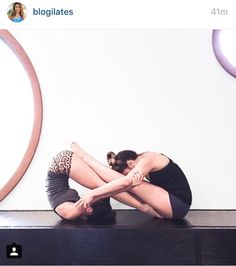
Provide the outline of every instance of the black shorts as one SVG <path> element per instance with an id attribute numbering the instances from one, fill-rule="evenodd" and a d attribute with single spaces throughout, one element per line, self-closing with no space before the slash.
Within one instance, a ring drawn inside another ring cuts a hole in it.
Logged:
<path id="1" fill-rule="evenodd" d="M 173 219 L 181 219 L 185 217 L 188 212 L 190 208 L 190 206 L 185 203 L 180 199 L 178 198 L 174 195 L 170 193 L 169 192 L 169 196 L 172 209 L 173 215 Z"/>
<path id="2" fill-rule="evenodd" d="M 78 192 L 76 190 L 69 188 L 67 191 L 61 194 L 55 198 L 51 198 L 49 201 L 50 204 L 54 211 L 55 211 L 56 207 L 63 203 L 68 202 L 73 202 L 73 203 L 77 202 L 80 198 Z"/>
<path id="3" fill-rule="evenodd" d="M 149 173 L 149 179 L 151 184 L 158 186 L 162 188 L 169 193 L 169 196 L 173 214 L 173 219 L 182 219 L 186 215 L 190 208 L 192 200 L 192 195 L 191 190 L 186 177 L 181 168 L 169 158 L 169 163 L 163 168 L 159 170 Z"/>

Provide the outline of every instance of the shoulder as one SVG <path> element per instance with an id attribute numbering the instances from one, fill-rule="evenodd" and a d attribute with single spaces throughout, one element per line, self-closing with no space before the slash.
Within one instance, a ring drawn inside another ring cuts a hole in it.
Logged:
<path id="1" fill-rule="evenodd" d="M 148 151 L 149 152 L 145 152 L 140 155 L 139 161 L 137 165 L 141 166 L 149 170 L 149 171 L 152 170 L 153 167 L 155 167 L 155 164 L 158 159 L 160 155 L 160 154 L 156 152 Z"/>
<path id="2" fill-rule="evenodd" d="M 148 152 L 144 154 L 144 161 L 148 164 L 150 165 L 151 171 L 154 171 L 159 170 L 165 167 L 169 162 L 169 158 L 162 154 L 157 152 Z"/>
<path id="3" fill-rule="evenodd" d="M 157 152 L 149 151 L 142 154 L 142 159 L 147 160 L 145 161 L 150 161 L 155 160 L 162 157 L 163 155 Z"/>

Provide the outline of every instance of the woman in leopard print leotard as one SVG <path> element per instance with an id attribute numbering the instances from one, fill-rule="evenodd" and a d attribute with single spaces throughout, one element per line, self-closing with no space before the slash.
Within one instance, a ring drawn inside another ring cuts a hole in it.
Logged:
<path id="1" fill-rule="evenodd" d="M 72 220 L 82 216 L 92 216 L 96 211 L 100 199 L 97 199 L 97 206 L 95 202 L 92 206 L 82 210 L 76 203 L 78 202 L 80 198 L 78 193 L 76 190 L 69 187 L 69 177 L 83 186 L 92 189 L 99 187 L 106 184 L 97 173 L 96 173 L 85 163 L 80 159 L 78 155 L 71 150 L 64 150 L 55 155 L 49 167 L 46 182 L 46 189 L 49 202 L 53 210 L 62 218 Z M 151 207 L 138 200 L 127 192 L 123 192 L 114 196 L 114 198 L 123 203 L 147 213 L 155 215 Z M 106 209 L 112 208 L 110 206 L 109 197 L 102 202 Z"/>

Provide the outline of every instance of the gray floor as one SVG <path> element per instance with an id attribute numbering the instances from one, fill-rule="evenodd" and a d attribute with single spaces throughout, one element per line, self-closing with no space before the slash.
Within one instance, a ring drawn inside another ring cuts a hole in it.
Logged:
<path id="1" fill-rule="evenodd" d="M 177 221 L 173 221 L 165 219 L 158 219 L 134 210 L 116 210 L 116 220 L 113 224 L 104 222 L 90 223 L 85 220 L 77 219 L 79 220 L 73 222 L 63 221 L 52 211 L 0 211 L 0 229 L 27 228 L 60 228 L 95 227 L 129 228 L 133 227 L 138 228 L 152 228 L 157 226 L 163 228 L 177 228 L 177 227 L 194 229 L 203 227 L 208 228 L 226 228 L 230 227 L 231 229 L 236 228 L 236 210 L 191 210 L 188 214 L 185 219 Z"/>

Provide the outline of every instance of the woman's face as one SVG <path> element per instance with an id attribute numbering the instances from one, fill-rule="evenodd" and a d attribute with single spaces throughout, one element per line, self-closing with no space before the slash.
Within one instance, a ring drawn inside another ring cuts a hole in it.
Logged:
<path id="1" fill-rule="evenodd" d="M 124 169 L 123 174 L 123 175 L 127 175 L 130 171 L 131 169 L 128 167 Z"/>
<path id="2" fill-rule="evenodd" d="M 15 7 L 15 11 L 18 15 L 19 14 L 21 10 L 21 6 L 18 4 L 16 4 Z"/>
<path id="3" fill-rule="evenodd" d="M 136 163 L 136 161 L 134 160 L 129 160 L 127 161 L 128 167 L 125 168 L 123 172 L 124 175 L 126 175 L 135 167 Z"/>
<path id="4" fill-rule="evenodd" d="M 86 217 L 92 214 L 93 212 L 93 211 L 92 207 L 89 207 L 85 209 L 81 215 L 82 217 Z"/>

